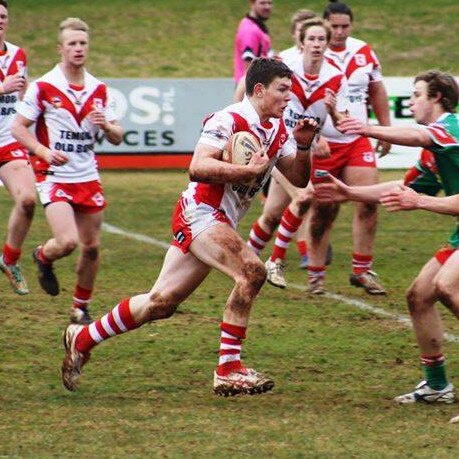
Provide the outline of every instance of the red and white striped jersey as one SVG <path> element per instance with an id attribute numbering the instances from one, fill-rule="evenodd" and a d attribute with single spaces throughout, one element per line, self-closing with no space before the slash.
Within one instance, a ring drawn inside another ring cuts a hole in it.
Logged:
<path id="1" fill-rule="evenodd" d="M 367 107 L 368 89 L 370 83 L 375 82 L 382 81 L 381 65 L 376 55 L 369 45 L 363 41 L 350 36 L 346 41 L 346 46 L 344 50 L 340 51 L 334 51 L 329 48 L 325 51 L 325 56 L 332 60 L 345 73 L 348 83 L 348 92 L 347 96 L 349 113 L 353 118 L 357 118 L 365 122 L 368 120 Z M 355 136 L 344 135 L 335 129 L 329 118 L 322 132 L 331 142 L 348 143 L 354 140 Z"/>
<path id="2" fill-rule="evenodd" d="M 231 105 L 207 118 L 204 123 L 203 129 L 198 144 L 203 144 L 223 150 L 229 138 L 235 133 L 241 131 L 248 131 L 257 137 L 271 160 L 267 171 L 256 180 L 249 184 L 228 183 L 224 184 L 212 184 L 197 182 L 190 182 L 189 186 L 182 194 L 183 199 L 191 199 L 199 203 L 205 203 L 216 209 L 222 210 L 228 218 L 234 228 L 249 208 L 251 201 L 261 189 L 270 175 L 271 171 L 278 159 L 296 153 L 296 145 L 293 139 L 289 135 L 282 119 L 271 118 L 267 123 L 261 123 L 259 116 L 247 97 L 241 102 Z"/>
<path id="3" fill-rule="evenodd" d="M 94 152 L 95 137 L 99 127 L 90 122 L 87 116 L 93 109 L 103 110 L 108 122 L 116 120 L 113 103 L 109 101 L 106 85 L 87 72 L 84 73 L 84 87 L 76 87 L 68 82 L 58 64 L 49 72 L 39 79 L 30 84 L 22 102 L 18 106 L 18 113 L 30 120 L 36 122 L 36 134 L 39 141 L 51 149 L 64 152 L 70 158 L 67 164 L 60 166 L 53 166 L 40 159 L 35 160 L 34 167 L 38 181 L 47 181 L 65 183 L 73 183 L 86 182 L 99 179 L 99 175 Z"/>
<path id="4" fill-rule="evenodd" d="M 305 116 L 310 116 L 315 118 L 320 126 L 323 126 L 328 115 L 324 100 L 326 88 L 330 89 L 337 95 L 337 108 L 340 112 L 346 110 L 347 106 L 346 93 L 347 95 L 347 81 L 342 71 L 332 62 L 325 58 L 323 62 L 318 77 L 313 79 L 304 74 L 303 54 L 299 54 L 285 62 L 290 68 L 294 72 L 292 78 L 291 99 L 284 113 L 284 122 L 291 132 L 299 120 Z"/>
<path id="5" fill-rule="evenodd" d="M 18 143 L 11 134 L 11 124 L 16 112 L 16 107 L 19 100 L 19 91 L 7 94 L 0 94 L 0 151 L 9 151 L 19 147 Z M 13 75 L 19 73 L 26 77 L 27 75 L 26 56 L 23 50 L 17 46 L 5 41 L 6 51 L 0 54 L 0 81 L 3 82 L 8 75 Z"/>
<path id="6" fill-rule="evenodd" d="M 295 45 L 280 52 L 279 52 L 278 56 L 288 67 L 290 61 L 293 60 L 297 59 L 298 55 L 302 55 L 302 51 Z"/>

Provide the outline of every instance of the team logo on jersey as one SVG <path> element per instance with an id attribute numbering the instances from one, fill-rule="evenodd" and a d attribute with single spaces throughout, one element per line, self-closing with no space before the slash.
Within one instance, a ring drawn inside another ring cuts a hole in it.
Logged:
<path id="1" fill-rule="evenodd" d="M 24 62 L 22 61 L 16 61 L 17 72 L 20 76 L 24 76 L 25 70 Z"/>
<path id="2" fill-rule="evenodd" d="M 93 101 L 93 107 L 94 109 L 99 111 L 103 110 L 104 106 L 103 105 L 103 100 L 99 98 L 94 98 Z"/>
<path id="3" fill-rule="evenodd" d="M 55 109 L 57 109 L 61 108 L 63 103 L 61 99 L 57 96 L 53 96 L 50 101 L 52 105 Z"/>
<path id="4" fill-rule="evenodd" d="M 358 66 L 364 66 L 367 64 L 366 57 L 364 54 L 356 54 L 355 57 L 355 61 Z"/>
<path id="5" fill-rule="evenodd" d="M 206 137 L 221 139 L 228 139 L 228 136 L 222 132 L 218 130 L 215 130 L 210 129 L 202 131 L 202 135 Z"/>

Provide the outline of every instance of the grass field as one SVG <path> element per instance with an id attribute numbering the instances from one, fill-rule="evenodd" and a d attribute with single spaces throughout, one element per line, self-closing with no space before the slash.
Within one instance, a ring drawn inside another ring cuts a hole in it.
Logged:
<path id="1" fill-rule="evenodd" d="M 39 208 L 21 262 L 32 291 L 26 298 L 12 294 L 5 278 L 0 279 L 0 458 L 96 457 L 101 458 L 372 458 L 458 458 L 459 426 L 446 423 L 459 409 L 459 405 L 396 407 L 391 398 L 412 388 L 419 380 L 418 353 L 411 330 L 393 318 L 407 314 L 403 293 L 416 273 L 453 229 L 453 218 L 421 212 L 390 215 L 382 210 L 375 267 L 390 294 L 384 298 L 370 298 L 347 283 L 350 267 L 350 204 L 341 210 L 333 235 L 335 257 L 327 278 L 327 289 L 341 297 L 311 298 L 301 289 L 306 280 L 294 249 L 289 252 L 288 279 L 293 286 L 284 291 L 265 285 L 254 307 L 243 354 L 246 363 L 272 376 L 277 384 L 272 392 L 258 397 L 219 398 L 212 395 L 212 373 L 218 357 L 219 324 L 223 305 L 232 283 L 218 272 L 211 275 L 170 320 L 147 325 L 131 333 L 109 340 L 94 351 L 77 393 L 69 393 L 61 386 L 59 370 L 63 354 L 61 339 L 74 286 L 76 254 L 59 262 L 56 267 L 63 293 L 54 299 L 39 291 L 30 254 L 50 234 Z M 93 30 L 90 70 L 100 77 L 232 77 L 232 50 L 235 27 L 247 8 L 246 0 L 155 0 L 107 1 L 10 0 L 11 25 L 7 39 L 24 47 L 28 51 L 30 75 L 39 76 L 58 61 L 55 50 L 57 25 L 66 16 L 78 16 L 88 21 Z M 356 17 L 355 35 L 371 43 L 380 57 L 386 75 L 411 75 L 433 66 L 459 75 L 458 1 L 443 0 L 415 2 L 351 0 Z M 184 171 L 162 172 L 102 173 L 109 203 L 105 222 L 167 243 L 170 239 L 170 215 L 173 204 L 188 178 Z M 92 308 L 95 317 L 104 314 L 121 299 L 149 289 L 161 266 L 164 250 L 160 246 L 104 232 L 103 236 L 102 263 Z M 276 50 L 290 46 L 289 19 L 294 10 L 306 7 L 321 12 L 326 1 L 275 0 L 275 9 L 269 24 Z M 459 386 L 459 343 L 445 343 L 449 377 Z M 11 202 L 4 190 L 0 188 L 0 234 L 4 235 Z M 239 228 L 244 238 L 261 207 L 258 200 Z M 442 309 L 446 332 L 459 337 L 459 323 Z M 357 308 L 353 299 L 388 312 L 388 317 Z M 398 178 L 401 172 L 382 172 L 382 179 Z"/>
<path id="2" fill-rule="evenodd" d="M 212 372 L 217 361 L 219 330 L 222 306 L 231 288 L 231 281 L 214 272 L 170 320 L 147 325 L 131 333 L 109 340 L 94 351 L 92 361 L 86 367 L 79 392 L 69 393 L 61 386 L 59 369 L 63 353 L 59 336 L 65 325 L 73 291 L 75 254 L 56 265 L 63 292 L 54 299 L 39 291 L 30 255 L 32 249 L 49 235 L 39 208 L 21 262 L 33 292 L 24 298 L 11 293 L 5 278 L 0 277 L 2 296 L 0 303 L 0 457 L 114 457 L 221 458 L 231 457 L 320 458 L 457 458 L 459 426 L 446 423 L 452 415 L 459 413 L 459 405 L 398 407 L 390 399 L 416 385 L 421 375 L 412 331 L 393 319 L 363 311 L 342 300 L 309 297 L 296 286 L 284 291 L 265 285 L 254 307 L 243 355 L 245 361 L 275 378 L 276 386 L 272 392 L 257 397 L 219 398 L 212 395 Z M 382 211 L 375 267 L 390 293 L 386 298 L 370 298 L 347 283 L 350 260 L 350 206 L 345 205 L 333 233 L 335 256 L 327 281 L 329 291 L 369 303 L 392 314 L 407 314 L 403 294 L 416 272 L 450 233 L 453 219 L 421 212 L 390 215 Z M 174 200 L 187 181 L 186 172 L 103 173 L 103 179 L 110 204 L 105 222 L 167 243 L 170 239 L 169 220 Z M 103 233 L 103 259 L 92 309 L 96 317 L 106 312 L 120 299 L 149 289 L 161 265 L 164 249 L 125 237 Z M 445 344 L 450 378 L 459 384 L 459 355 L 456 342 Z M 288 277 L 297 286 L 305 285 L 305 273 L 297 268 L 298 256 L 291 249 Z M 257 201 L 239 229 L 245 237 L 261 206 Z M 447 332 L 459 336 L 459 324 L 442 309 Z M 10 205 L 5 191 L 0 191 L 0 210 L 7 216 Z M 383 180 L 399 176 L 399 172 L 383 172 Z M 0 234 L 4 234 L 6 217 L 0 222 Z"/>
<path id="3" fill-rule="evenodd" d="M 129 0 L 95 0 L 89 3 L 83 0 L 68 1 L 52 0 L 11 0 L 9 39 L 28 50 L 30 75 L 39 76 L 56 63 L 56 32 L 60 21 L 69 16 L 78 16 L 87 21 L 93 30 L 90 69 L 101 77 L 232 77 L 233 67 L 233 41 L 238 22 L 248 10 L 248 0 Z M 349 0 L 355 15 L 355 36 L 369 42 L 373 46 L 382 62 L 384 73 L 389 76 L 410 76 L 433 66 L 459 75 L 459 38 L 456 25 L 459 14 L 459 2 L 452 0 L 399 1 L 395 0 Z M 274 49 L 278 51 L 291 46 L 289 21 L 293 12 L 301 8 L 308 8 L 321 14 L 327 0 L 275 0 L 273 13 L 269 23 Z"/>

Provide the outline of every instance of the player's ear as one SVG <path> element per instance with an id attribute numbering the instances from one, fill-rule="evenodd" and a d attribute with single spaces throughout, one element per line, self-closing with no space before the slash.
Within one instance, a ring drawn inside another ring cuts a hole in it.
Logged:
<path id="1" fill-rule="evenodd" d="M 266 89 L 264 85 L 261 83 L 259 82 L 255 84 L 253 93 L 254 93 L 255 96 L 261 98 L 263 97 Z"/>
<path id="2" fill-rule="evenodd" d="M 439 102 L 441 101 L 443 97 L 441 93 L 439 91 L 435 94 L 437 95 L 433 98 L 435 102 Z"/>

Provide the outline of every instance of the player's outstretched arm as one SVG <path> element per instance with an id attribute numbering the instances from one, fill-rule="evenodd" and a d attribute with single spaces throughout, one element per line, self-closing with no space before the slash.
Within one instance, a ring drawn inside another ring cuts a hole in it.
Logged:
<path id="1" fill-rule="evenodd" d="M 427 210 L 435 213 L 459 216 L 459 194 L 445 197 L 439 197 L 423 195 L 406 186 L 400 186 L 399 188 L 387 192 L 382 195 L 380 201 L 383 206 L 389 211 L 415 210 L 418 209 Z"/>
<path id="2" fill-rule="evenodd" d="M 388 142 L 392 144 L 397 144 L 407 146 L 411 146 L 428 147 L 434 145 L 426 129 L 411 127 L 377 126 L 367 124 L 357 119 L 351 118 L 345 118 L 336 125 L 337 129 L 345 134 L 353 134 L 370 137 Z"/>
<path id="3" fill-rule="evenodd" d="M 328 179 L 330 181 L 314 185 L 314 196 L 318 201 L 325 202 L 341 202 L 349 200 L 367 203 L 375 203 L 379 202 L 382 195 L 391 190 L 398 189 L 403 183 L 403 181 L 393 181 L 364 186 L 349 186 L 340 180 L 329 174 Z"/>

